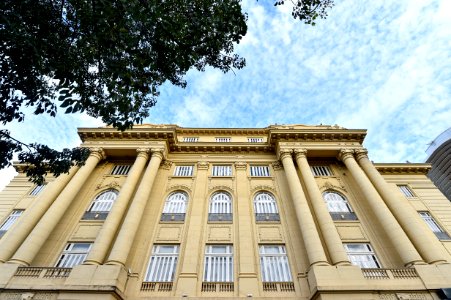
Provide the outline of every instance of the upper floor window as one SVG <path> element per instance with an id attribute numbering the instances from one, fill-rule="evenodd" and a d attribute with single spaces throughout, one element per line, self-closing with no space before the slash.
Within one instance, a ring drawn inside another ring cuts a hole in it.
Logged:
<path id="1" fill-rule="evenodd" d="M 329 211 L 331 215 L 334 220 L 356 220 L 357 218 L 346 198 L 342 195 L 336 192 L 332 191 L 327 191 L 323 193 L 324 200 L 326 203 Z"/>
<path id="2" fill-rule="evenodd" d="M 348 257 L 352 264 L 359 266 L 361 268 L 380 268 L 380 265 L 374 252 L 370 244 L 364 243 L 351 243 L 349 244 L 344 244 Z"/>
<path id="3" fill-rule="evenodd" d="M 275 198 L 271 194 L 267 192 L 260 192 L 255 196 L 254 201 L 254 208 L 256 217 L 256 221 L 280 221 L 280 219 Z"/>
<path id="4" fill-rule="evenodd" d="M 262 278 L 262 282 L 292 282 L 292 277 L 288 260 L 286 250 L 284 245 L 260 245 L 260 263 Z"/>
<path id="5" fill-rule="evenodd" d="M 434 233 L 437 237 L 438 239 L 443 240 L 447 240 L 451 239 L 449 235 L 440 227 L 431 215 L 427 212 L 419 212 L 420 215 L 422 219 L 426 222 L 429 227 Z"/>
<path id="6" fill-rule="evenodd" d="M 269 177 L 270 175 L 269 166 L 255 165 L 251 165 L 250 168 L 250 175 L 254 177 Z"/>
<path id="7" fill-rule="evenodd" d="M 193 166 L 191 165 L 183 165 L 181 166 L 177 166 L 175 167 L 174 176 L 187 177 L 189 177 L 193 175 Z"/>
<path id="8" fill-rule="evenodd" d="M 311 169 L 314 176 L 332 176 L 332 172 L 329 166 L 321 166 L 317 165 L 319 166 L 311 166 Z"/>
<path id="9" fill-rule="evenodd" d="M 174 279 L 174 275 L 176 271 L 177 264 L 179 251 L 179 245 L 155 245 L 152 252 L 145 278 L 145 281 L 150 282 L 172 282 Z"/>
<path id="10" fill-rule="evenodd" d="M 398 185 L 398 187 L 402 193 L 403 193 L 405 197 L 409 198 L 413 198 L 417 197 L 415 195 L 408 185 Z"/>
<path id="11" fill-rule="evenodd" d="M 184 221 L 188 199 L 188 195 L 185 192 L 179 191 L 173 193 L 167 198 L 163 209 L 163 213 L 161 217 L 161 221 Z"/>
<path id="12" fill-rule="evenodd" d="M 0 237 L 4 235 L 11 227 L 17 220 L 21 215 L 23 212 L 23 210 L 21 210 L 15 209 L 17 210 L 13 210 L 2 224 L 0 227 Z"/>
<path id="13" fill-rule="evenodd" d="M 232 245 L 207 245 L 205 251 L 204 274 L 203 282 L 233 282 L 233 275 L 234 271 L 233 264 L 233 249 Z"/>
<path id="14" fill-rule="evenodd" d="M 217 177 L 225 177 L 232 176 L 232 166 L 230 165 L 213 165 L 212 170 L 212 176 Z"/>
<path id="15" fill-rule="evenodd" d="M 251 143 L 261 143 L 263 142 L 263 138 L 259 137 L 251 137 L 247 138 L 248 142 Z"/>
<path id="16" fill-rule="evenodd" d="M 97 195 L 92 202 L 88 209 L 85 213 L 82 219 L 89 220 L 103 220 L 107 218 L 108 213 L 111 209 L 118 195 L 118 191 L 111 189 L 103 192 Z"/>
<path id="17" fill-rule="evenodd" d="M 83 263 L 87 256 L 90 250 L 92 243 L 68 243 L 60 257 L 56 265 L 58 267 L 71 268 L 75 266 Z"/>
<path id="18" fill-rule="evenodd" d="M 44 188 L 45 186 L 45 184 L 41 184 L 43 185 L 36 185 L 30 193 L 30 195 L 35 196 L 39 194 Z"/>
<path id="19" fill-rule="evenodd" d="M 217 142 L 231 142 L 231 138 L 229 137 L 216 137 L 215 140 Z"/>
<path id="20" fill-rule="evenodd" d="M 129 172 L 132 166 L 133 165 L 127 164 L 123 164 L 125 165 L 115 165 L 112 170 L 111 173 L 111 175 L 127 175 Z"/>
<path id="21" fill-rule="evenodd" d="M 183 142 L 198 142 L 199 138 L 200 137 L 184 137 L 183 140 Z"/>
<path id="22" fill-rule="evenodd" d="M 220 191 L 222 192 L 217 192 L 213 194 L 210 200 L 209 207 L 209 212 L 208 221 L 232 221 L 232 198 L 228 193 Z"/>

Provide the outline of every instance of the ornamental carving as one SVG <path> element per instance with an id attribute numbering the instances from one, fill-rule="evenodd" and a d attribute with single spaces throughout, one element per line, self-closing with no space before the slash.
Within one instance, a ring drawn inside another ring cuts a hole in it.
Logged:
<path id="1" fill-rule="evenodd" d="M 232 188 L 228 186 L 220 185 L 216 185 L 218 186 L 214 186 L 209 189 L 209 193 L 210 195 L 214 193 L 215 192 L 223 190 L 229 192 L 232 196 L 234 193 L 234 192 Z"/>
<path id="2" fill-rule="evenodd" d="M 163 160 L 160 165 L 161 170 L 162 169 L 169 170 L 171 167 L 173 163 L 172 161 L 167 160 Z"/>
<path id="3" fill-rule="evenodd" d="M 253 194 L 259 191 L 268 191 L 275 195 L 276 195 L 276 191 L 273 187 L 266 185 L 260 185 L 253 187 L 251 190 L 251 194 Z"/>
<path id="4" fill-rule="evenodd" d="M 247 166 L 247 163 L 243 162 L 235 162 L 235 168 L 238 170 L 246 170 Z"/>
<path id="5" fill-rule="evenodd" d="M 322 191 L 329 190 L 336 190 L 340 191 L 347 192 L 346 188 L 342 185 L 338 186 L 328 181 L 326 181 L 321 189 Z"/>
<path id="6" fill-rule="evenodd" d="M 185 185 L 177 184 L 178 185 L 167 186 L 169 187 L 165 190 L 168 192 L 176 191 L 177 190 L 181 190 L 186 192 L 190 194 L 191 194 L 191 188 L 189 186 Z"/>
<path id="7" fill-rule="evenodd" d="M 271 164 L 274 170 L 282 170 L 283 168 L 283 166 L 281 162 L 279 161 L 274 161 L 276 162 L 272 162 Z"/>
<path id="8" fill-rule="evenodd" d="M 209 166 L 209 163 L 204 161 L 199 161 L 197 164 L 198 171 L 199 170 L 208 170 Z"/>
<path id="9" fill-rule="evenodd" d="M 96 187 L 96 190 L 105 189 L 116 189 L 120 186 L 118 182 L 117 181 L 113 181 L 109 183 L 104 185 L 100 184 L 99 183 Z"/>

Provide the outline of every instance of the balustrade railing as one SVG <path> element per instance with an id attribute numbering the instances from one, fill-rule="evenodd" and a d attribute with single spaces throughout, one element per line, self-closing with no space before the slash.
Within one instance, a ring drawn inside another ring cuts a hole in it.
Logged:
<path id="1" fill-rule="evenodd" d="M 295 290 L 294 283 L 292 282 L 263 282 L 263 290 L 267 292 L 294 292 Z"/>
<path id="2" fill-rule="evenodd" d="M 141 291 L 152 291 L 167 292 L 172 291 L 173 286 L 173 282 L 142 282 L 141 289 Z"/>
<path id="3" fill-rule="evenodd" d="M 419 276 L 416 271 L 415 269 L 406 268 L 404 269 L 387 269 L 371 268 L 367 268 L 365 269 L 361 269 L 363 274 L 365 278 L 370 279 L 409 279 L 418 278 Z"/>
<path id="4" fill-rule="evenodd" d="M 40 278 L 64 278 L 68 277 L 72 269 L 70 268 L 65 268 L 45 267 L 19 267 L 16 272 L 14 276 L 17 277 Z"/>
<path id="5" fill-rule="evenodd" d="M 232 282 L 203 282 L 202 285 L 201 291 L 204 292 L 233 292 L 234 290 L 234 283 Z"/>

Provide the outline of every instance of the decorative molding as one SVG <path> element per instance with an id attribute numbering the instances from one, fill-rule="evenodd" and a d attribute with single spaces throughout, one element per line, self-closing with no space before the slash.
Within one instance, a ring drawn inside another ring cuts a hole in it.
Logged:
<path id="1" fill-rule="evenodd" d="M 90 151 L 90 156 L 94 156 L 98 158 L 100 160 L 102 160 L 106 158 L 106 155 L 103 149 L 104 148 L 98 147 L 94 147 L 92 148 L 88 148 Z"/>
<path id="2" fill-rule="evenodd" d="M 251 195 L 254 195 L 256 192 L 261 191 L 267 191 L 271 192 L 275 197 L 277 193 L 275 189 L 275 188 L 272 187 L 267 185 L 259 185 L 252 188 L 251 189 Z"/>
<path id="3" fill-rule="evenodd" d="M 213 186 L 209 188 L 209 193 L 207 194 L 211 195 L 215 192 L 223 190 L 229 192 L 232 196 L 233 198 L 234 194 L 234 191 L 232 187 L 221 185 L 216 185 L 218 186 Z"/>
<path id="4" fill-rule="evenodd" d="M 339 160 L 343 161 L 349 158 L 354 157 L 354 149 L 341 149 L 339 153 L 338 158 Z"/>
<path id="5" fill-rule="evenodd" d="M 302 157 L 306 158 L 307 156 L 307 151 L 308 153 L 307 149 L 299 148 L 298 149 L 294 149 L 295 158 L 298 159 L 298 157 Z"/>
<path id="6" fill-rule="evenodd" d="M 224 241 L 228 242 L 232 240 L 232 233 L 231 226 L 211 226 L 209 227 L 208 236 L 208 241 Z"/>
<path id="7" fill-rule="evenodd" d="M 343 186 L 339 186 L 335 185 L 332 183 L 328 181 L 326 181 L 322 186 L 321 188 L 320 188 L 322 192 L 326 191 L 327 190 L 339 190 L 337 191 L 347 192 L 346 188 Z"/>
<path id="8" fill-rule="evenodd" d="M 110 188 L 111 189 L 115 188 L 113 189 L 118 189 L 120 186 L 118 182 L 117 181 L 113 181 L 107 184 L 103 185 L 101 183 L 96 186 L 96 190 L 105 189 Z"/>
<path id="9" fill-rule="evenodd" d="M 272 162 L 271 164 L 273 168 L 275 171 L 282 170 L 283 170 L 283 166 L 281 162 L 282 161 L 277 160 L 279 161 Z"/>
<path id="10" fill-rule="evenodd" d="M 166 190 L 166 192 L 172 192 L 177 190 L 181 190 L 187 192 L 189 194 L 191 194 L 191 188 L 189 186 L 180 184 L 178 184 L 176 185 L 168 186 Z"/>
<path id="11" fill-rule="evenodd" d="M 160 165 L 160 168 L 166 170 L 170 170 L 172 166 L 173 162 L 168 160 L 163 160 Z"/>
<path id="12" fill-rule="evenodd" d="M 205 161 L 198 161 L 197 164 L 197 169 L 200 170 L 208 170 L 209 166 L 209 163 Z"/>
<path id="13" fill-rule="evenodd" d="M 280 227 L 278 226 L 262 226 L 258 228 L 258 234 L 259 242 L 283 242 L 283 238 Z"/>
<path id="14" fill-rule="evenodd" d="M 239 161 L 240 162 L 235 162 L 235 169 L 238 170 L 246 170 L 247 168 L 247 163 Z"/>
<path id="15" fill-rule="evenodd" d="M 181 236 L 181 226 L 177 226 L 173 225 L 175 226 L 161 226 L 159 229 L 157 236 L 157 240 L 160 241 L 179 241 Z"/>

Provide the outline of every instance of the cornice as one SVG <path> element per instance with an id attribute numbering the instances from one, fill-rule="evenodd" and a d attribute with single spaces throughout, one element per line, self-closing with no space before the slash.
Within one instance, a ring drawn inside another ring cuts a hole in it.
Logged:
<path id="1" fill-rule="evenodd" d="M 378 171 L 382 174 L 387 174 L 385 175 L 394 174 L 422 174 L 426 175 L 431 168 L 431 164 L 425 163 L 375 163 L 374 165 Z"/>

